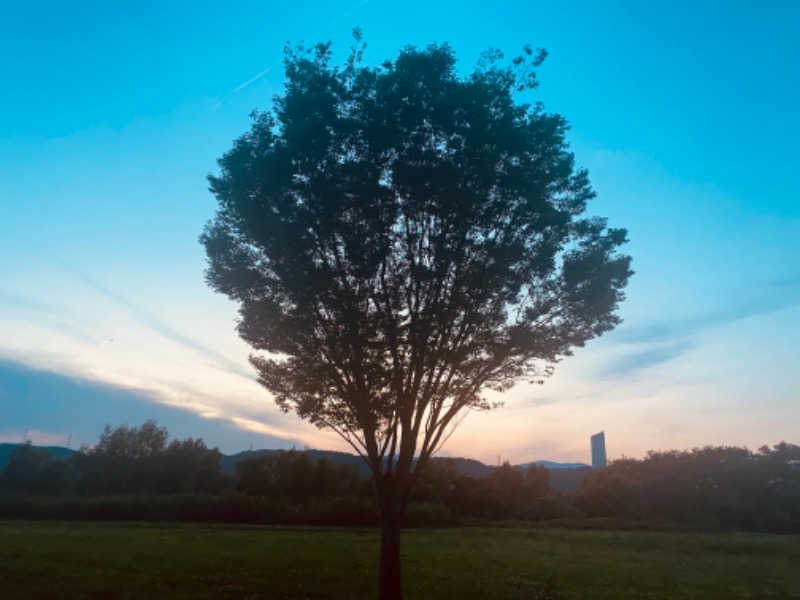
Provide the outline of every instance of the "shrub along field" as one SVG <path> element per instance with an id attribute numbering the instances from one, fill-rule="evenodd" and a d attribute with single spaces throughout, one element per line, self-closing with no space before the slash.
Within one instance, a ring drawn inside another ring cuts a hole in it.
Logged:
<path id="1" fill-rule="evenodd" d="M 254 451 L 226 458 L 224 471 L 221 453 L 198 439 L 170 440 L 167 430 L 151 419 L 140 426 L 106 426 L 95 446 L 64 455 L 59 449 L 35 447 L 28 443 L 5 447 L 0 445 L 0 484 L 0 519 L 27 519 L 184 522 L 326 526 L 371 526 L 379 522 L 373 484 L 354 455 L 308 451 Z M 405 517 L 407 527 L 433 527 L 509 521 L 544 522 L 555 520 L 613 519 L 640 522 L 650 529 L 665 521 L 673 526 L 703 531 L 739 531 L 800 534 L 800 446 L 783 442 L 753 452 L 745 448 L 708 446 L 684 451 L 651 451 L 643 460 L 623 458 L 603 469 L 578 471 L 567 478 L 539 465 L 489 467 L 468 459 L 432 458 L 421 474 Z"/>
<path id="2" fill-rule="evenodd" d="M 378 533 L 372 529 L 344 529 L 152 524 L 17 522 L 0 522 L 0 577 L 2 598 L 252 598 L 311 598 L 316 599 L 373 598 L 376 594 Z M 793 536 L 629 531 L 623 532 L 517 528 L 467 528 L 439 530 L 406 530 L 402 550 L 406 598 L 602 599 L 657 598 L 800 598 L 800 538 Z"/>

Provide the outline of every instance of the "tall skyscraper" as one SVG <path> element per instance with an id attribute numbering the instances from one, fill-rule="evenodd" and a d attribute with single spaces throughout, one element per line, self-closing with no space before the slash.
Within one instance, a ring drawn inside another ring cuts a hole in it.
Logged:
<path id="1" fill-rule="evenodd" d="M 602 431 L 590 437 L 591 441 L 592 469 L 606 468 L 607 462 L 605 440 L 605 436 L 603 431 Z"/>

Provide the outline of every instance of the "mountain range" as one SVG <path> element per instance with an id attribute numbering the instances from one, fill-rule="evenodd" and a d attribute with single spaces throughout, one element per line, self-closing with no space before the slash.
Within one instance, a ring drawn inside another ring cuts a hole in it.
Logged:
<path id="1" fill-rule="evenodd" d="M 557 492 L 567 492 L 575 490 L 591 469 L 588 465 L 581 463 L 562 463 L 550 461 L 534 461 L 516 465 L 525 468 L 534 465 L 545 466 L 551 473 L 551 488 Z M 485 464 L 477 460 L 463 457 L 441 457 L 455 461 L 457 474 L 477 478 L 488 477 L 496 467 Z M 369 475 L 368 467 L 359 456 L 343 452 L 307 449 L 308 454 L 316 460 L 324 458 L 331 462 L 355 464 L 364 477 Z M 243 459 L 258 456 L 279 454 L 285 450 L 267 449 L 245 451 L 229 455 L 222 455 L 220 460 L 222 471 L 228 474 L 233 474 L 237 463 Z M 0 443 L 0 470 L 7 464 L 10 455 L 20 444 Z M 55 446 L 36 446 L 45 450 L 59 458 L 66 458 L 76 450 Z"/>

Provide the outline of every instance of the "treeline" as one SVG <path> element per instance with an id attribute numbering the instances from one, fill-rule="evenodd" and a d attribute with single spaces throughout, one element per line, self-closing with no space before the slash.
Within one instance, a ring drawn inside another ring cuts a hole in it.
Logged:
<path id="1" fill-rule="evenodd" d="M 223 473 L 219 449 L 207 447 L 201 439 L 170 440 L 167 430 L 152 420 L 140 426 L 106 427 L 95 446 L 82 448 L 65 459 L 28 443 L 15 447 L 0 475 L 0 518 L 49 518 L 231 521 L 238 522 L 372 525 L 378 522 L 371 481 L 361 473 L 356 464 L 311 457 L 311 452 L 291 451 L 248 456 L 236 462 L 233 474 Z M 458 474 L 454 459 L 434 459 L 425 470 L 406 516 L 409 525 L 449 525 L 464 519 L 524 519 L 542 517 L 553 497 L 547 468 L 534 466 L 525 470 L 505 464 L 483 479 Z"/>
<path id="2" fill-rule="evenodd" d="M 772 448 L 765 446 L 754 452 L 738 447 L 707 447 L 686 451 L 650 452 L 641 460 L 627 458 L 615 461 L 607 468 L 593 472 L 586 478 L 574 497 L 575 506 L 588 518 L 609 517 L 630 520 L 661 521 L 705 528 L 715 527 L 778 532 L 800 533 L 800 446 L 780 442 Z"/>
<path id="3" fill-rule="evenodd" d="M 236 463 L 234 473 L 223 473 L 219 449 L 207 447 L 201 439 L 169 440 L 168 431 L 152 420 L 140 426 L 106 427 L 96 445 L 63 458 L 29 444 L 18 445 L 0 473 L 0 518 L 105 519 L 349 525 L 373 525 L 378 523 L 371 482 L 354 464 L 313 457 L 310 452 L 290 451 L 247 456 Z M 434 458 L 422 473 L 406 515 L 408 526 L 445 526 L 479 521 L 534 521 L 557 520 L 579 526 L 626 523 L 646 527 L 678 526 L 698 528 L 721 528 L 800 533 L 800 447 L 784 443 L 754 452 L 736 447 L 709 447 L 680 452 L 651 452 L 642 460 L 624 458 L 590 474 L 575 493 L 553 493 L 549 469 L 540 466 L 520 467 L 505 463 L 483 478 L 459 473 L 455 459 Z"/>
<path id="4" fill-rule="evenodd" d="M 108 424 L 93 448 L 82 448 L 65 459 L 56 457 L 47 450 L 35 447 L 28 443 L 18 446 L 11 454 L 5 467 L 0 474 L 0 491 L 35 494 L 62 495 L 66 494 L 93 495 L 196 493 L 218 493 L 228 484 L 220 469 L 221 453 L 215 448 L 210 450 L 201 439 L 174 440 L 170 442 L 167 429 L 150 420 L 137 427 L 125 425 L 113 428 Z"/>
<path id="5" fill-rule="evenodd" d="M 366 483 L 355 465 L 312 459 L 308 453 L 292 451 L 246 458 L 237 463 L 235 473 L 225 474 L 221 466 L 221 454 L 217 448 L 208 448 L 201 439 L 169 440 L 168 430 L 151 420 L 140 426 L 106 426 L 96 446 L 83 448 L 66 458 L 57 457 L 50 452 L 27 443 L 14 449 L 0 475 L 0 518 L 37 518 L 105 520 L 190 521 L 261 523 L 367 525 L 378 521 Z"/>

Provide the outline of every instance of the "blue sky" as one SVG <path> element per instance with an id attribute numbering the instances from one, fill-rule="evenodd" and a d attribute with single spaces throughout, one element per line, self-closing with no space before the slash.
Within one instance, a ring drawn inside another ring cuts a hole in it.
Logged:
<path id="1" fill-rule="evenodd" d="M 370 64 L 392 58 L 402 46 L 450 42 L 466 74 L 484 49 L 495 46 L 512 55 L 528 42 L 551 53 L 539 72 L 541 87 L 526 100 L 540 100 L 571 122 L 570 140 L 579 165 L 587 168 L 598 195 L 590 210 L 629 230 L 635 271 L 622 311 L 624 325 L 563 361 L 543 387 L 520 385 L 504 395 L 505 408 L 468 417 L 443 452 L 486 460 L 589 460 L 589 435 L 605 429 L 609 456 L 641 456 L 649 449 L 689 448 L 709 444 L 758 446 L 797 439 L 800 405 L 800 186 L 797 175 L 800 164 L 800 3 L 792 1 L 510 2 L 356 0 L 336 2 L 54 2 L 6 0 L 0 20 L 0 286 L 0 441 L 20 441 L 26 432 L 35 443 L 93 444 L 105 423 L 139 423 L 153 416 L 179 437 L 198 436 L 230 453 L 255 446 L 345 449 L 337 439 L 279 411 L 256 383 L 246 359 L 250 349 L 233 332 L 236 307 L 203 283 L 204 254 L 196 239 L 215 208 L 204 178 L 234 139 L 248 128 L 250 111 L 267 108 L 282 84 L 281 56 L 284 43 L 333 41 L 335 56 L 345 58 L 353 26 L 363 28 Z"/>

